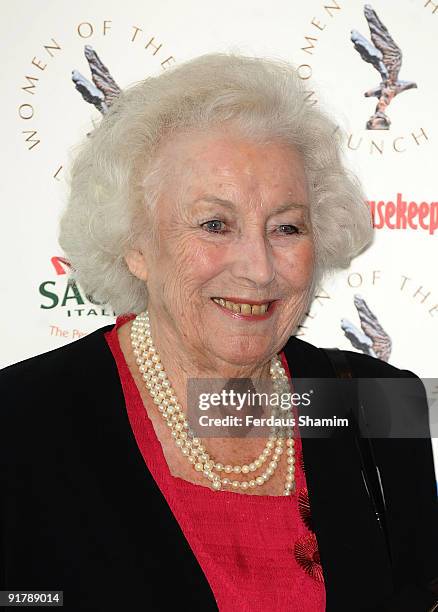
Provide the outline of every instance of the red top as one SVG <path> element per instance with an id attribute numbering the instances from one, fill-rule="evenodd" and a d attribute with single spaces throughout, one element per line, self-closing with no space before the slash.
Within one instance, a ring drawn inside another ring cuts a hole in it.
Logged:
<path id="1" fill-rule="evenodd" d="M 119 344 L 117 329 L 136 315 L 118 316 L 114 329 L 104 334 L 117 365 L 125 398 L 127 413 L 137 444 L 146 464 L 179 524 L 209 583 L 221 612 L 233 612 L 237 610 L 244 612 L 323 612 L 325 608 L 325 589 L 315 534 L 309 528 L 310 512 L 301 452 L 301 440 L 296 438 L 296 493 L 288 496 L 255 495 L 222 490 L 214 491 L 209 487 L 192 483 L 171 474 L 159 441 Z M 283 351 L 281 358 L 289 379 L 290 374 Z"/>

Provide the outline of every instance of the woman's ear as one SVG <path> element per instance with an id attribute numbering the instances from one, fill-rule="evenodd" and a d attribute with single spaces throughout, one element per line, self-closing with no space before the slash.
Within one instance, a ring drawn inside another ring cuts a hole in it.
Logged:
<path id="1" fill-rule="evenodd" d="M 146 260 L 144 253 L 141 250 L 132 248 L 134 249 L 129 249 L 125 256 L 125 260 L 129 269 L 132 274 L 146 283 L 148 275 Z"/>

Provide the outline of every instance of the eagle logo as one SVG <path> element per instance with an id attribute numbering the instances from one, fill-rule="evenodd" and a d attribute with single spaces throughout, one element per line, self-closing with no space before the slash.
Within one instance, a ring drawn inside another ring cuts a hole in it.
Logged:
<path id="1" fill-rule="evenodd" d="M 385 111 L 395 96 L 409 89 L 417 88 L 417 84 L 412 81 L 403 81 L 398 79 L 402 61 L 402 51 L 391 36 L 386 27 L 369 4 L 364 4 L 364 14 L 368 24 L 372 43 L 356 30 L 351 30 L 351 41 L 363 60 L 373 65 L 382 77 L 379 85 L 365 92 L 365 97 L 376 97 L 378 101 L 375 111 L 366 124 L 366 130 L 388 130 L 391 122 Z"/>
<path id="2" fill-rule="evenodd" d="M 380 324 L 376 316 L 371 310 L 365 301 L 361 296 L 356 294 L 354 297 L 354 304 L 359 316 L 361 329 L 359 329 L 347 319 L 341 319 L 341 327 L 345 335 L 349 340 L 354 348 L 365 354 L 378 358 L 384 361 L 388 362 L 391 354 L 392 346 L 392 342 L 390 337 Z"/>
<path id="3" fill-rule="evenodd" d="M 72 80 L 76 88 L 80 93 L 85 101 L 95 106 L 97 110 L 103 114 L 107 112 L 109 108 L 121 93 L 121 89 L 117 84 L 107 68 L 100 59 L 98 55 L 90 45 L 85 45 L 84 49 L 84 53 L 90 68 L 92 83 L 77 70 L 72 70 Z"/>

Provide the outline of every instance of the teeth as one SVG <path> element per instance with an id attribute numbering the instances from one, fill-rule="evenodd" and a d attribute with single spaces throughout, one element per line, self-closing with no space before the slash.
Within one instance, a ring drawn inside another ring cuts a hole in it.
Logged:
<path id="1" fill-rule="evenodd" d="M 261 305 L 251 305 L 243 303 L 240 304 L 227 301 L 222 298 L 213 298 L 213 301 L 226 308 L 233 312 L 238 313 L 249 315 L 249 314 L 258 315 L 263 315 L 268 310 L 269 302 Z"/>

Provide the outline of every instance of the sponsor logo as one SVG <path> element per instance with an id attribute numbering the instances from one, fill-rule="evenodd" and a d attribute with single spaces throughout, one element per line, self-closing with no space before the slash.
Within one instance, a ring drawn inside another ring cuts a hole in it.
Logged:
<path id="1" fill-rule="evenodd" d="M 59 212 L 59 203 L 65 201 L 67 184 L 64 179 L 65 163 L 64 159 L 72 146 L 92 131 L 102 115 L 106 112 L 121 91 L 120 74 L 124 75 L 123 87 L 152 74 L 159 74 L 177 62 L 170 47 L 159 34 L 139 24 L 129 25 L 110 20 L 95 21 L 83 21 L 71 24 L 70 33 L 63 36 L 54 36 L 45 40 L 35 52 L 22 76 L 17 111 L 19 126 L 24 144 L 33 163 L 41 163 L 41 174 L 54 185 L 55 198 L 52 204 L 55 217 Z M 52 256 L 50 260 L 55 276 L 40 282 L 38 286 L 39 310 L 63 315 L 68 319 L 99 317 L 114 317 L 115 313 L 108 306 L 92 300 L 73 279 L 68 279 L 68 262 L 61 256 Z M 57 325 L 50 325 L 51 335 L 73 338 L 85 334 L 78 330 L 78 335 Z M 110 66 L 115 66 L 113 72 L 117 77 L 118 82 L 93 48 L 95 43 Z M 75 88 L 89 105 L 81 104 Z M 51 111 L 49 115 L 44 111 L 48 101 L 51 105 Z M 119 65 L 122 58 L 123 70 Z M 63 77 L 71 75 L 71 80 Z"/>
<path id="2" fill-rule="evenodd" d="M 93 301 L 89 295 L 85 295 L 76 282 L 67 276 L 70 268 L 68 261 L 64 257 L 52 256 L 51 263 L 56 275 L 55 277 L 41 282 L 38 288 L 40 299 L 40 309 L 45 310 L 61 310 L 66 317 L 84 317 L 97 316 L 114 317 L 115 313 L 106 305 L 99 302 Z"/>
<path id="3" fill-rule="evenodd" d="M 379 72 L 381 80 L 378 85 L 365 92 L 365 97 L 376 97 L 378 101 L 375 111 L 366 124 L 366 129 L 372 130 L 389 129 L 391 122 L 385 111 L 395 96 L 409 89 L 416 88 L 417 84 L 412 81 L 403 81 L 398 79 L 402 61 L 402 52 L 400 48 L 395 42 L 388 30 L 379 18 L 376 11 L 367 3 L 364 7 L 364 14 L 369 26 L 371 42 L 355 29 L 351 33 L 351 41 L 363 60 L 371 65 Z"/>
<path id="4" fill-rule="evenodd" d="M 340 272 L 319 289 L 305 318 L 296 335 L 320 347 L 322 337 L 326 346 L 333 346 L 346 350 L 354 350 L 377 357 L 398 367 L 407 368 L 424 377 L 436 378 L 436 362 L 429 357 L 435 353 L 438 318 L 438 296 L 426 280 L 420 281 L 413 274 L 387 269 L 360 268 L 356 267 L 351 270 Z"/>
<path id="5" fill-rule="evenodd" d="M 378 9 L 368 4 L 342 3 L 334 0 L 322 4 L 307 25 L 303 36 L 304 42 L 294 56 L 299 76 L 304 82 L 314 77 L 323 92 L 329 92 L 329 99 L 323 102 L 324 107 L 331 105 L 341 127 L 346 148 L 351 151 L 358 151 L 381 158 L 386 154 L 402 154 L 426 145 L 431 141 L 427 118 L 435 115 L 432 107 L 433 93 L 433 80 L 426 75 L 423 66 L 431 52 L 428 46 L 432 37 L 406 26 L 417 15 L 424 11 L 422 15 L 432 19 L 438 7 L 429 1 L 422 3 L 381 3 L 377 0 Z M 305 93 L 305 101 L 310 105 L 319 104 L 319 96 L 315 89 L 308 87 Z M 403 53 L 409 66 L 405 71 L 414 75 L 416 80 L 400 80 Z M 369 39 L 358 31 L 364 18 L 369 28 Z M 372 83 L 372 67 L 380 74 L 380 82 Z M 372 114 L 369 98 L 377 97 L 377 103 Z M 412 58 L 418 58 L 417 64 L 413 64 Z"/>
<path id="6" fill-rule="evenodd" d="M 373 220 L 373 224 L 376 229 L 386 228 L 391 230 L 400 229 L 426 230 L 431 236 L 438 229 L 438 202 L 427 202 L 423 201 L 420 203 L 410 200 L 405 200 L 401 193 L 397 193 L 396 198 L 390 201 L 376 200 L 368 200 L 367 202 L 370 208 Z"/>
<path id="7" fill-rule="evenodd" d="M 90 41 L 97 41 L 101 48 L 116 61 L 121 57 L 121 50 L 114 52 L 116 38 L 118 48 L 121 42 L 124 49 L 123 56 L 126 61 L 124 72 L 132 81 L 147 77 L 149 73 L 167 69 L 177 61 L 167 45 L 159 35 L 137 25 L 127 27 L 109 20 L 97 22 L 83 21 L 72 25 L 69 39 L 57 36 L 43 42 L 30 61 L 27 69 L 23 76 L 17 111 L 24 143 L 27 149 L 34 153 L 49 146 L 54 156 L 65 157 L 65 145 L 58 146 L 62 131 L 50 128 L 50 139 L 44 129 L 37 127 L 46 115 L 39 106 L 40 96 L 47 96 L 48 80 L 53 90 L 53 111 L 52 119 L 58 115 L 59 122 L 65 121 L 64 113 L 68 113 L 69 124 L 78 127 L 70 145 L 76 143 L 83 133 L 84 117 L 79 108 L 74 113 L 74 93 L 68 86 L 68 80 L 59 77 L 59 71 L 72 74 L 72 81 L 85 99 L 92 104 L 102 113 L 106 111 L 112 100 L 121 90 L 90 45 Z M 78 53 L 83 49 L 91 72 L 91 82 L 87 79 L 72 65 L 70 55 L 75 48 Z M 61 180 L 65 163 L 54 160 L 51 175 L 57 181 Z M 88 121 L 93 127 L 98 117 L 90 113 Z"/>

